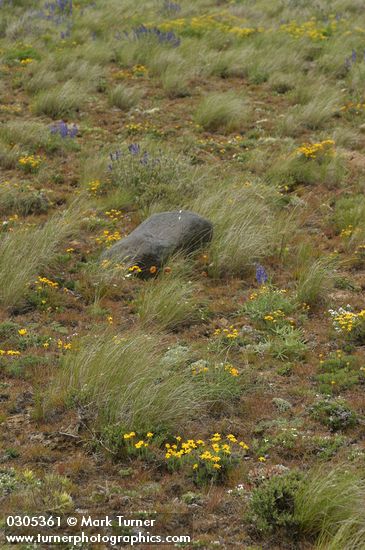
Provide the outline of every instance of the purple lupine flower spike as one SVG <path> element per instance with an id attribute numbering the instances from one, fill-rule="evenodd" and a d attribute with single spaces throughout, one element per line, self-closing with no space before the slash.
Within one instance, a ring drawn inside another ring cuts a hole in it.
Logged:
<path id="1" fill-rule="evenodd" d="M 262 265 L 258 264 L 257 263 L 256 270 L 256 279 L 259 285 L 261 285 L 265 284 L 268 280 L 268 276 L 265 269 Z"/>

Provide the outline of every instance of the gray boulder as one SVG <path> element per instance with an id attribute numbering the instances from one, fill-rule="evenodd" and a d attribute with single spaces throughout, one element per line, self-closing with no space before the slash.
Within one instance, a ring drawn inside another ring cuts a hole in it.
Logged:
<path id="1" fill-rule="evenodd" d="M 213 233 L 213 227 L 210 221 L 190 211 L 180 210 L 181 211 L 164 212 L 153 215 L 141 224 L 126 237 L 120 240 L 102 254 L 102 258 L 130 265 L 138 265 L 145 273 L 152 266 L 159 268 L 166 262 L 171 255 L 178 251 L 192 252 L 201 246 L 211 241 Z"/>

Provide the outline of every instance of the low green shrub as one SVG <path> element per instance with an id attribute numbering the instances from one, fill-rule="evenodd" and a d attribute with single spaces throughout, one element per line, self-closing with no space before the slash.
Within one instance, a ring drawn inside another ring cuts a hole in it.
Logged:
<path id="1" fill-rule="evenodd" d="M 252 492 L 249 508 L 249 520 L 255 525 L 255 529 L 262 535 L 267 535 L 280 531 L 284 536 L 293 537 L 298 537 L 299 525 L 295 515 L 295 498 L 304 475 L 297 472 L 291 472 L 285 475 L 272 477 Z"/>
<path id="2" fill-rule="evenodd" d="M 342 399 L 335 399 L 328 398 L 317 401 L 310 409 L 310 413 L 313 418 L 329 428 L 332 431 L 346 430 L 347 429 L 355 426 L 358 420 L 355 412 L 350 409 Z"/>

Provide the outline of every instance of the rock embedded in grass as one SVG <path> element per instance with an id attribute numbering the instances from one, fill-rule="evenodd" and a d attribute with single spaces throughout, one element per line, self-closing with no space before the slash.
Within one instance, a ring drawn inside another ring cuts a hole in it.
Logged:
<path id="1" fill-rule="evenodd" d="M 201 246 L 210 242 L 213 234 L 213 227 L 210 221 L 188 210 L 181 210 L 177 211 L 164 212 L 153 215 L 141 224 L 126 237 L 116 243 L 109 249 L 103 253 L 102 258 L 118 262 L 138 265 L 145 274 L 153 267 L 160 268 L 168 259 L 171 255 L 179 251 L 192 252 Z"/>

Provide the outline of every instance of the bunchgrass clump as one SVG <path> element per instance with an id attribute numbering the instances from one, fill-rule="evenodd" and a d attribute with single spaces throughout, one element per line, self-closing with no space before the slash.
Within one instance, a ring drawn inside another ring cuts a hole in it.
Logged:
<path id="1" fill-rule="evenodd" d="M 252 270 L 256 262 L 270 253 L 274 248 L 280 234 L 273 230 L 275 222 L 275 208 L 267 193 L 264 189 L 256 190 L 250 187 L 238 188 L 232 186 L 227 188 L 210 189 L 208 194 L 203 194 L 195 201 L 193 209 L 205 216 L 212 221 L 214 228 L 213 240 L 208 253 L 209 257 L 208 271 L 212 276 L 239 275 Z"/>
<path id="2" fill-rule="evenodd" d="M 10 146 L 15 143 L 19 146 L 23 146 L 30 153 L 36 153 L 41 149 L 48 153 L 53 153 L 57 151 L 61 151 L 77 149 L 77 145 L 74 140 L 61 137 L 60 133 L 53 132 L 50 126 L 34 121 L 22 121 L 12 121 L 5 124 L 0 128 L 0 139 Z"/>
<path id="3" fill-rule="evenodd" d="M 274 183 L 282 189 L 291 190 L 298 185 L 317 185 L 321 183 L 334 187 L 340 184 L 345 174 L 345 169 L 343 160 L 341 155 L 337 154 L 334 141 L 327 139 L 313 143 L 304 143 L 292 152 L 274 162 L 266 174 L 266 178 L 270 183 Z"/>
<path id="4" fill-rule="evenodd" d="M 13 184 L 9 182 L 0 183 L 0 213 L 5 214 L 27 215 L 32 214 L 41 214 L 47 212 L 50 207 L 50 201 L 45 190 L 43 189 L 38 190 L 29 185 L 20 186 L 19 184 Z"/>
<path id="5" fill-rule="evenodd" d="M 189 73 L 184 67 L 178 66 L 177 67 L 173 66 L 171 67 L 169 66 L 163 73 L 161 76 L 161 82 L 162 86 L 168 97 L 175 98 L 184 97 L 190 95 L 189 86 Z"/>
<path id="6" fill-rule="evenodd" d="M 316 130 L 321 129 L 331 121 L 340 105 L 341 99 L 341 94 L 336 90 L 316 83 L 311 86 L 299 86 L 293 99 L 296 104 L 288 110 L 286 115 L 278 123 L 278 127 L 280 135 L 292 136 L 294 137 L 301 134 L 305 130 Z"/>
<path id="7" fill-rule="evenodd" d="M 173 330 L 180 326 L 193 323 L 203 316 L 203 312 L 196 300 L 194 293 L 196 286 L 193 282 L 178 274 L 173 274 L 174 266 L 172 272 L 165 273 L 153 280 L 145 283 L 137 299 L 137 309 L 139 317 L 143 325 L 157 326 L 163 330 Z"/>
<path id="8" fill-rule="evenodd" d="M 224 407 L 230 402 L 238 399 L 244 389 L 245 377 L 231 363 L 221 363 L 213 364 L 203 360 L 200 360 L 189 365 L 196 383 L 206 388 L 206 391 L 215 406 Z"/>
<path id="9" fill-rule="evenodd" d="M 162 363 L 161 341 L 159 337 L 136 331 L 128 334 L 117 334 L 110 332 L 102 334 L 93 334 L 80 341 L 77 349 L 66 356 L 60 373 L 53 385 L 46 410 L 52 407 L 55 401 L 81 405 L 90 411 L 90 415 L 98 428 L 102 429 L 107 426 L 115 425 L 125 430 L 143 431 L 176 430 L 205 407 L 207 400 L 200 388 L 196 385 L 189 371 L 169 369 Z"/>
<path id="10" fill-rule="evenodd" d="M 55 119 L 68 116 L 81 109 L 85 99 L 84 94 L 78 85 L 74 82 L 70 80 L 61 86 L 39 93 L 35 98 L 33 106 L 34 113 L 37 115 L 45 115 Z"/>
<path id="11" fill-rule="evenodd" d="M 244 130 L 249 114 L 249 109 L 246 102 L 234 93 L 229 92 L 225 93 L 214 93 L 206 96 L 200 103 L 195 114 L 195 121 L 205 130 L 212 131 L 230 132 Z"/>
<path id="12" fill-rule="evenodd" d="M 79 276 L 75 284 L 76 291 L 80 293 L 87 304 L 92 304 L 96 305 L 104 298 L 113 298 L 119 296 L 123 291 L 123 282 L 126 271 L 125 266 L 118 264 L 114 264 L 106 260 L 101 263 L 98 261 L 93 261 L 87 262 L 79 272 Z"/>
<path id="13" fill-rule="evenodd" d="M 7 170 L 15 168 L 17 164 L 19 156 L 19 150 L 15 147 L 11 147 L 4 144 L 0 142 L 0 167 Z"/>
<path id="14" fill-rule="evenodd" d="M 365 229 L 365 198 L 363 194 L 353 194 L 349 195 L 342 195 L 336 202 L 332 219 L 335 229 L 340 235 L 344 237 L 348 236 L 351 237 L 357 232 L 364 233 Z"/>
<path id="15" fill-rule="evenodd" d="M 297 299 L 300 304 L 305 304 L 312 308 L 321 305 L 327 300 L 329 292 L 333 288 L 335 273 L 335 261 L 333 257 L 325 257 L 323 258 L 318 258 L 310 263 L 299 265 L 298 271 L 297 292 Z"/>
<path id="16" fill-rule="evenodd" d="M 362 475 L 349 469 L 344 464 L 330 468 L 316 470 L 309 474 L 301 485 L 295 496 L 295 516 L 302 534 L 307 537 L 315 538 L 317 550 L 361 550 L 365 544 L 365 516 L 363 503 L 365 496 L 365 481 Z"/>
<path id="17" fill-rule="evenodd" d="M 138 89 L 125 86 L 121 84 L 110 90 L 109 95 L 109 103 L 113 106 L 126 111 L 130 110 L 133 107 L 135 107 L 142 97 L 142 93 Z"/>
<path id="18" fill-rule="evenodd" d="M 15 306 L 27 291 L 27 284 L 31 282 L 42 269 L 49 265 L 56 256 L 58 247 L 62 242 L 74 232 L 77 226 L 80 211 L 78 205 L 67 210 L 61 215 L 49 219 L 43 226 L 34 228 L 22 228 L 7 234 L 0 241 L 0 302 L 4 307 Z"/>

